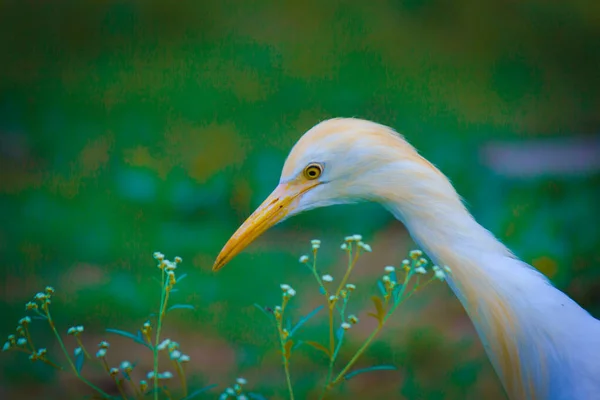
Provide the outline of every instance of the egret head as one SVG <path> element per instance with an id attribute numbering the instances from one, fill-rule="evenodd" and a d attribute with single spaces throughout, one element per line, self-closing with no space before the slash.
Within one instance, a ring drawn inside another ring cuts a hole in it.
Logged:
<path id="1" fill-rule="evenodd" d="M 387 182 L 392 183 L 386 167 L 393 163 L 426 163 L 401 136 L 389 128 L 373 122 L 349 118 L 337 118 L 321 122 L 304 134 L 291 151 L 284 165 L 278 186 L 233 235 L 224 247 L 213 266 L 213 270 L 220 269 L 244 248 L 272 226 L 291 216 L 310 209 L 336 204 L 363 201 L 381 201 L 386 195 Z"/>

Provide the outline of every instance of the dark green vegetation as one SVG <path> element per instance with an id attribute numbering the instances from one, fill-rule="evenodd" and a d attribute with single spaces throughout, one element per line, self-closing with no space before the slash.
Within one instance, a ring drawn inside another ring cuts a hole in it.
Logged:
<path id="1" fill-rule="evenodd" d="M 376 2 L 310 2 L 282 5 L 278 2 L 112 2 L 3 2 L 0 6 L 0 175 L 1 333 L 12 333 L 30 296 L 51 284 L 61 305 L 54 317 L 61 326 L 85 325 L 90 348 L 106 337 L 104 327 L 136 330 L 158 306 L 152 251 L 182 255 L 189 275 L 182 283 L 179 302 L 193 304 L 197 310 L 174 310 L 167 327 L 189 353 L 196 383 L 218 383 L 221 389 L 243 375 L 254 390 L 274 400 L 286 394 L 274 329 L 253 304 L 275 305 L 280 299 L 279 283 L 291 283 L 299 293 L 317 293 L 309 273 L 296 262 L 310 238 L 323 240 L 322 267 L 328 266 L 339 277 L 345 263 L 335 244 L 348 232 L 361 232 L 375 251 L 360 261 L 356 271 L 371 288 L 384 265 L 398 264 L 411 244 L 401 226 L 377 205 L 340 206 L 303 214 L 275 228 L 216 275 L 210 272 L 211 263 L 230 234 L 275 185 L 286 154 L 300 135 L 318 121 L 335 116 L 359 116 L 393 126 L 450 177 L 478 220 L 511 247 L 521 258 L 539 267 L 578 302 L 600 317 L 600 227 L 597 222 L 600 187 L 599 174 L 570 177 L 550 176 L 518 180 L 496 174 L 480 162 L 479 147 L 491 140 L 522 141 L 597 134 L 600 124 L 600 52 L 600 6 L 588 1 L 563 2 L 548 6 L 545 1 L 412 1 Z M 495 376 L 459 305 L 443 284 L 405 303 L 388 330 L 365 355 L 362 365 L 395 364 L 400 370 L 366 374 L 342 387 L 343 396 L 422 399 L 503 399 Z M 1 397 L 64 398 L 65 390 L 81 393 L 80 384 L 13 353 L 1 355 Z M 313 389 L 325 360 L 308 351 L 293 366 L 299 398 Z M 128 340 L 113 338 L 112 351 L 135 351 Z M 327 336 L 326 325 L 306 323 L 307 334 Z M 35 342 L 54 342 L 40 330 Z M 111 381 L 95 381 L 109 391 Z M 305 302 L 304 315 L 315 307 Z"/>

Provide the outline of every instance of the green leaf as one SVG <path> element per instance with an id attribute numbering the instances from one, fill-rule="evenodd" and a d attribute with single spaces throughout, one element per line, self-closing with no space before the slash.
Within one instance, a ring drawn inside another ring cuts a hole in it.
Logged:
<path id="1" fill-rule="evenodd" d="M 167 313 L 168 312 L 175 309 L 188 309 L 195 310 L 195 308 L 193 305 L 187 304 L 176 304 L 171 306 L 167 309 Z"/>
<path id="2" fill-rule="evenodd" d="M 248 397 L 254 400 L 268 400 L 265 397 L 257 393 L 254 393 L 251 392 L 247 393 Z"/>
<path id="3" fill-rule="evenodd" d="M 382 324 L 385 316 L 385 312 L 384 308 L 383 303 L 380 297 L 376 296 L 372 296 L 372 300 L 374 304 L 377 311 L 377 318 L 380 324 Z"/>
<path id="4" fill-rule="evenodd" d="M 330 357 L 330 353 L 328 349 L 324 346 L 317 342 L 311 341 L 305 341 L 304 343 L 324 353 L 328 358 Z"/>
<path id="5" fill-rule="evenodd" d="M 145 342 L 142 336 L 140 331 L 138 331 L 138 335 L 137 336 L 125 331 L 109 328 L 105 330 L 110 333 L 112 333 L 126 337 L 127 337 L 133 340 L 138 343 L 143 345 L 149 348 L 150 349 L 152 349 L 152 346 Z"/>
<path id="6" fill-rule="evenodd" d="M 299 320 L 299 322 L 292 328 L 290 332 L 290 336 L 292 336 L 295 332 L 298 329 L 311 318 L 315 316 L 324 306 L 320 305 L 313 310 L 305 316 Z"/>
<path id="7" fill-rule="evenodd" d="M 186 277 L 187 277 L 188 274 L 186 273 L 183 274 L 177 277 L 176 282 L 177 283 L 178 283 Z"/>
<path id="8" fill-rule="evenodd" d="M 305 342 L 301 340 L 297 340 L 295 345 L 293 346 L 292 350 L 295 350 L 301 346 L 301 345 Z"/>
<path id="9" fill-rule="evenodd" d="M 382 296 L 385 296 L 386 294 L 386 290 L 384 284 L 383 285 L 382 281 L 378 280 L 377 283 L 377 284 Z"/>
<path id="10" fill-rule="evenodd" d="M 359 374 L 361 374 L 367 372 L 378 370 L 397 370 L 396 366 L 390 365 L 383 365 L 379 366 L 374 366 L 362 369 L 356 370 L 344 376 L 344 379 L 347 380 Z"/>
<path id="11" fill-rule="evenodd" d="M 186 397 L 181 400 L 190 400 L 207 391 L 217 386 L 217 384 L 212 384 L 197 390 L 193 392 Z"/>
<path id="12" fill-rule="evenodd" d="M 340 326 L 337 330 L 335 334 L 337 340 L 341 340 L 344 334 L 344 329 Z"/>
<path id="13" fill-rule="evenodd" d="M 82 369 L 85 359 L 85 355 L 83 351 L 83 349 L 82 348 L 78 355 L 75 356 L 75 366 L 78 374 L 79 373 L 80 373 Z"/>

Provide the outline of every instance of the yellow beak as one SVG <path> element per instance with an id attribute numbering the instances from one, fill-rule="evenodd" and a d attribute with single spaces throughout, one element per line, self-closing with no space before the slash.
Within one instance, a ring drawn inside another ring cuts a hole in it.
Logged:
<path id="1" fill-rule="evenodd" d="M 223 267 L 245 248 L 267 230 L 285 218 L 294 208 L 296 199 L 302 194 L 319 184 L 318 180 L 302 183 L 287 183 L 279 185 L 237 230 L 225 245 L 218 256 L 213 266 L 213 271 L 217 271 Z"/>

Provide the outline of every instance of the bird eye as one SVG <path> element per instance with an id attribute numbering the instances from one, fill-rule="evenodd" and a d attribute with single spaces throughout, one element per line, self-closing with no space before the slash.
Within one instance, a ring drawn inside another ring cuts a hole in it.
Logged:
<path id="1" fill-rule="evenodd" d="M 312 180 L 316 179 L 322 174 L 323 170 L 322 166 L 320 164 L 314 163 L 310 163 L 304 170 L 304 175 L 306 179 Z"/>

